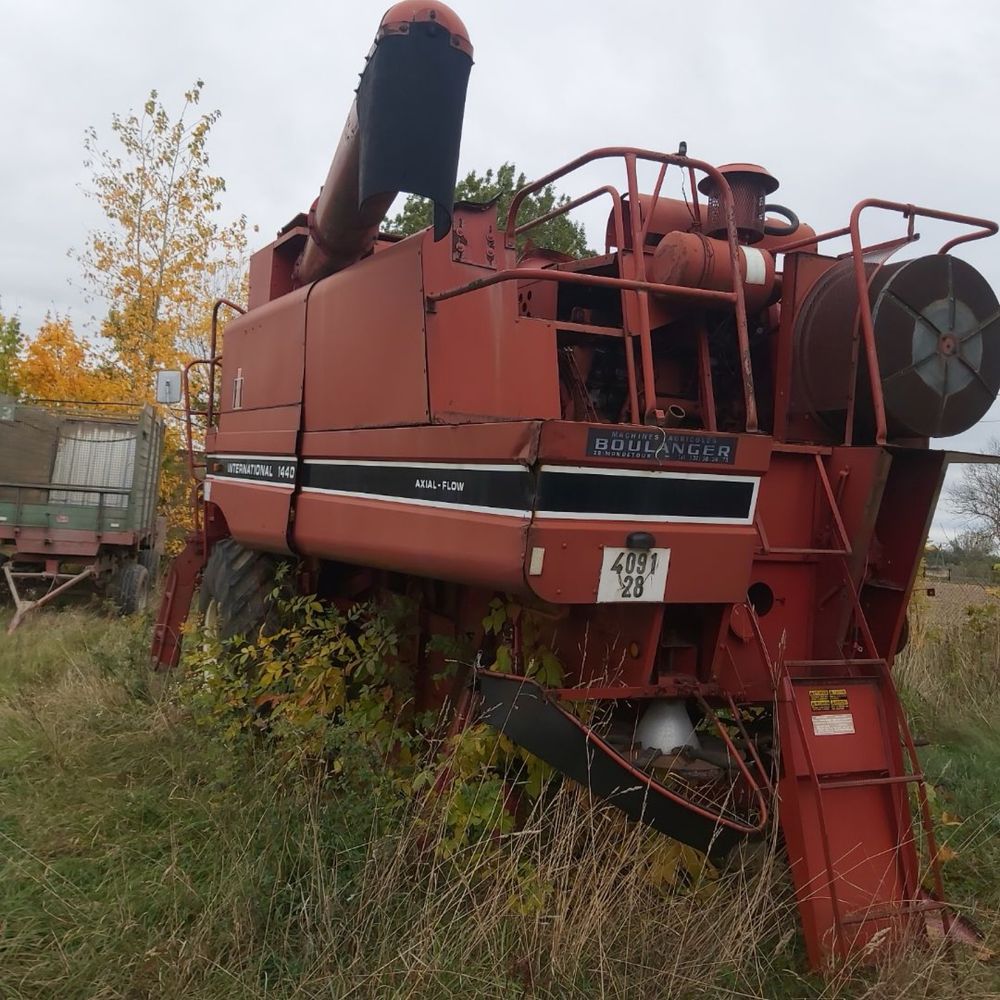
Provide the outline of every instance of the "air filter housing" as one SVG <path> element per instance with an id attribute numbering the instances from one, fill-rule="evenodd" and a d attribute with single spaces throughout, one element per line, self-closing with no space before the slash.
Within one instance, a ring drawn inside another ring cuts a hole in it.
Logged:
<path id="1" fill-rule="evenodd" d="M 948 437 L 968 429 L 988 411 L 1000 390 L 1000 303 L 984 277 L 968 263 L 948 255 L 937 254 L 886 266 L 867 265 L 870 301 L 889 436 L 900 438 Z M 796 319 L 793 410 L 814 414 L 838 433 L 842 429 L 849 404 L 853 336 L 858 314 L 857 288 L 851 260 L 845 260 L 829 269 L 809 291 Z M 870 383 L 861 342 L 856 387 L 856 440 L 860 443 L 873 427 Z"/>
<path id="2" fill-rule="evenodd" d="M 729 184 L 733 196 L 736 227 L 740 241 L 749 244 L 757 242 L 764 237 L 765 221 L 765 197 L 778 188 L 779 182 L 761 166 L 747 163 L 726 164 L 718 168 Z M 708 196 L 706 236 L 726 239 L 726 221 L 718 184 L 711 176 L 702 179 L 698 186 L 699 190 Z"/>

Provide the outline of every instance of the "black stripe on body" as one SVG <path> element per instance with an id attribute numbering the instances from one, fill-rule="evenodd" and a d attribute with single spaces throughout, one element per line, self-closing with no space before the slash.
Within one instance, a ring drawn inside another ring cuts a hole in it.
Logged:
<path id="1" fill-rule="evenodd" d="M 443 506 L 458 505 L 530 513 L 532 505 L 533 485 L 531 473 L 522 466 L 512 465 L 507 469 L 458 465 L 437 467 L 391 463 L 381 464 L 353 464 L 305 462 L 301 485 L 306 489 L 325 490 L 390 499 L 423 501 Z"/>
<path id="2" fill-rule="evenodd" d="M 563 472 L 543 469 L 539 478 L 536 510 L 539 515 L 550 517 L 619 517 L 624 520 L 649 518 L 663 520 L 727 522 L 748 522 L 752 517 L 756 486 L 755 479 L 717 476 L 694 477 L 683 474 L 657 473 L 635 476 L 607 474 L 584 471 Z"/>

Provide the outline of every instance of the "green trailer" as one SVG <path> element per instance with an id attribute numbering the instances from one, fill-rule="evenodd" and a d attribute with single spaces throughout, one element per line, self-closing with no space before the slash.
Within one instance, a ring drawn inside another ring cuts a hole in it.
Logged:
<path id="1" fill-rule="evenodd" d="M 114 599 L 123 613 L 138 611 L 145 603 L 151 575 L 155 574 L 164 536 L 156 513 L 164 430 L 163 420 L 151 406 L 110 408 L 76 403 L 22 403 L 0 397 L 0 562 L 16 608 L 8 632 L 13 631 L 29 611 L 42 607 L 67 591 L 85 584 Z"/>

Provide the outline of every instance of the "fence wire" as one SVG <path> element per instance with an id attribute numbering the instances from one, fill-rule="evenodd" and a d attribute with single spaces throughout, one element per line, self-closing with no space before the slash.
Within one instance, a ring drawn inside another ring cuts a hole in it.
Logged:
<path id="1" fill-rule="evenodd" d="M 924 569 L 915 582 L 912 600 L 911 614 L 917 613 L 928 626 L 939 628 L 959 627 L 984 616 L 1000 615 L 1000 581 L 964 576 L 952 570 L 928 570 Z"/>

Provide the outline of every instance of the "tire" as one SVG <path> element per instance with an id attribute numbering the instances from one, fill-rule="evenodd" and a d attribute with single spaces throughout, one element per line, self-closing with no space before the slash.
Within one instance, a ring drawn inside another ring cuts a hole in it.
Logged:
<path id="1" fill-rule="evenodd" d="M 149 573 L 146 567 L 136 562 L 127 562 L 122 568 L 119 575 L 117 604 L 121 614 L 126 615 L 136 614 L 144 609 L 148 600 L 149 580 Z"/>
<path id="2" fill-rule="evenodd" d="M 138 560 L 139 564 L 146 568 L 151 579 L 155 580 L 159 576 L 160 562 L 160 553 L 155 549 L 140 549 L 138 553 Z"/>
<path id="3" fill-rule="evenodd" d="M 199 597 L 199 608 L 212 622 L 212 628 L 221 641 L 237 636 L 252 637 L 267 621 L 270 608 L 269 596 L 275 585 L 275 571 L 279 561 L 270 555 L 245 548 L 229 537 L 215 544 L 203 573 Z"/>

